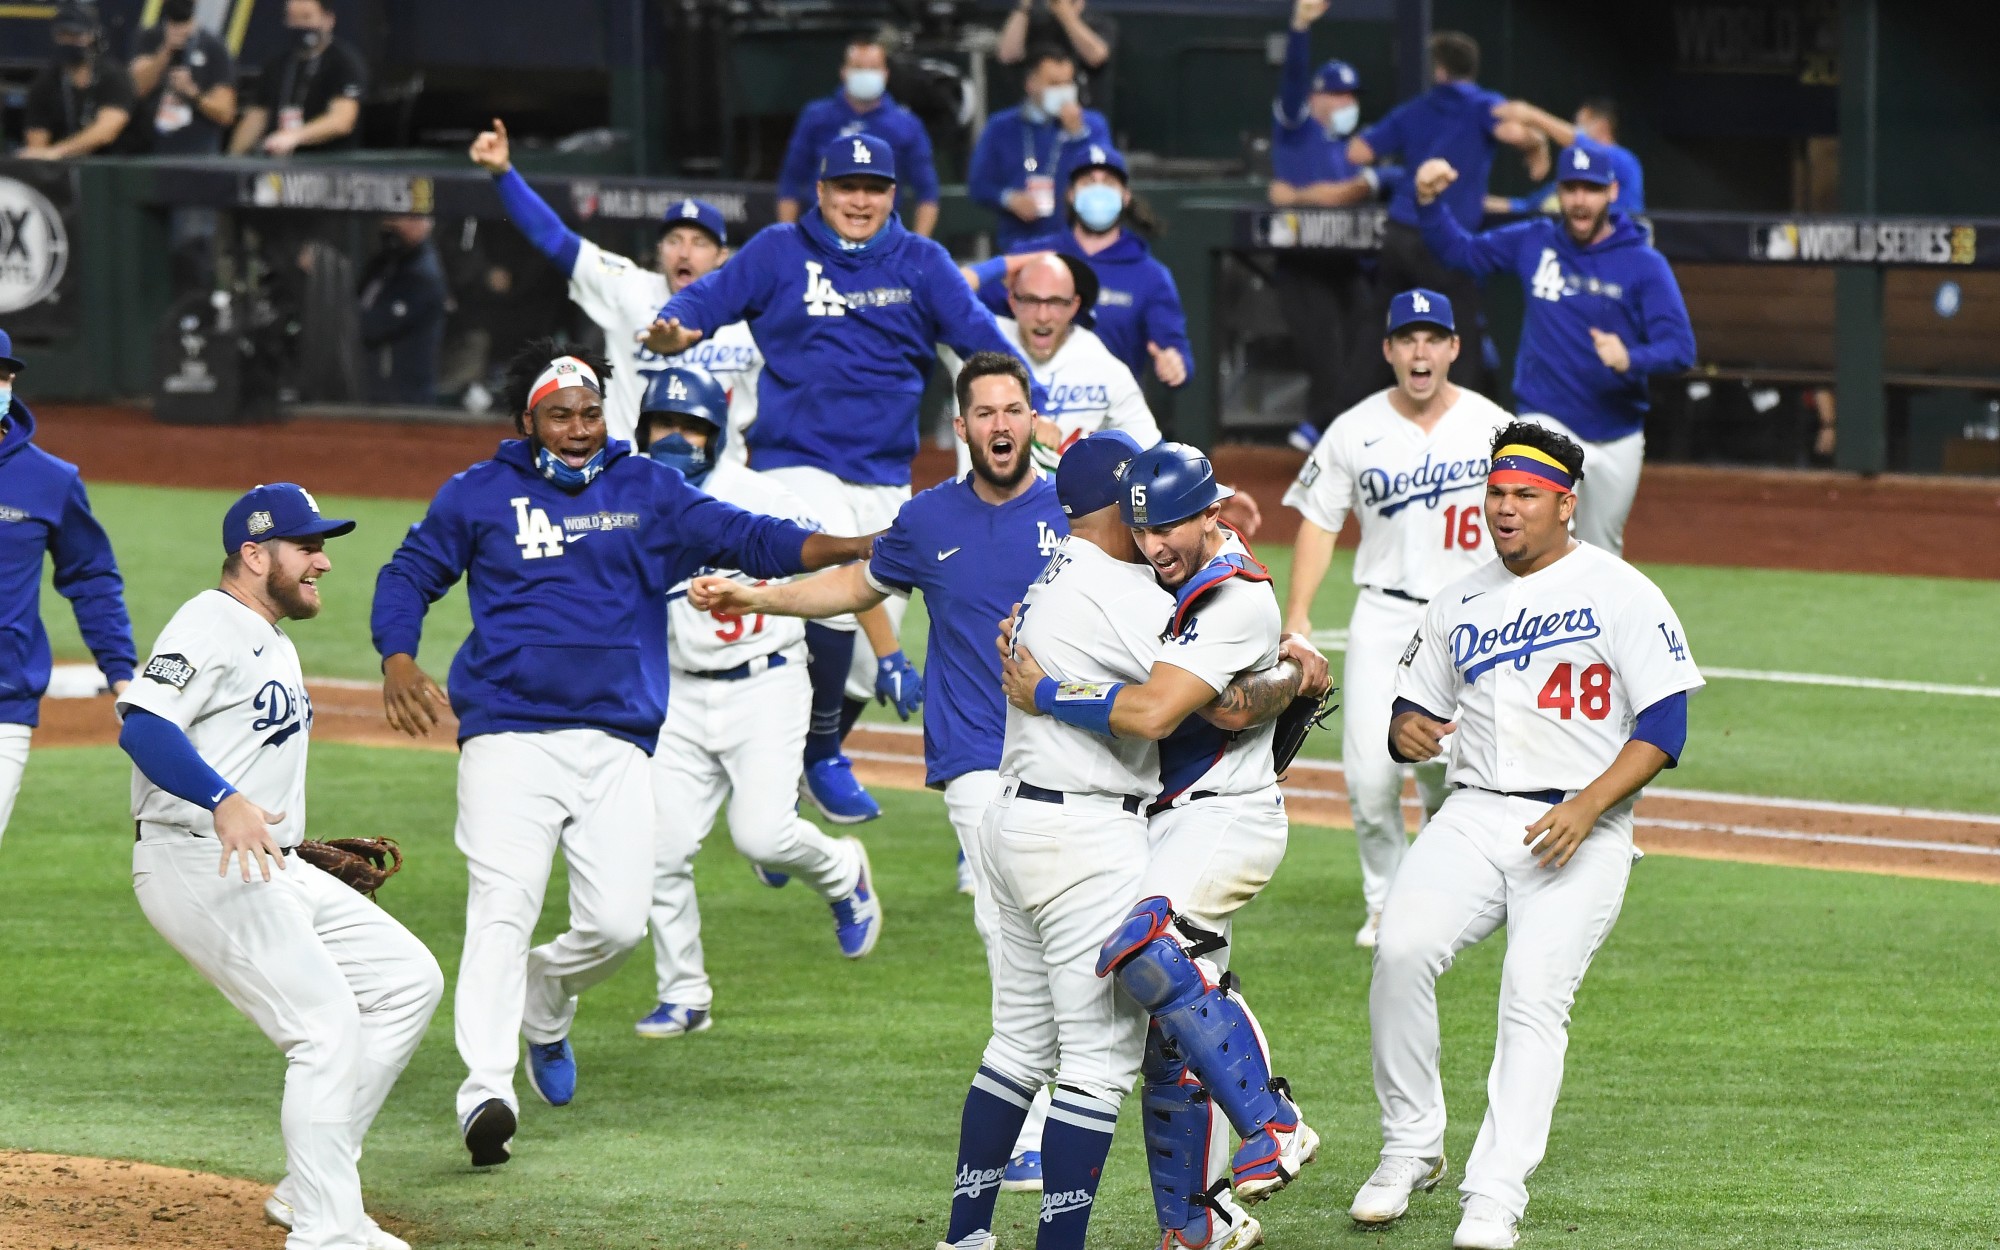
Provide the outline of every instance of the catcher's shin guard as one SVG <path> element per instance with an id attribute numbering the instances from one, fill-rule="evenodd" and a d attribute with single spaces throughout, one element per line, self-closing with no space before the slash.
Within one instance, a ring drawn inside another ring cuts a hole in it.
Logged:
<path id="1" fill-rule="evenodd" d="M 1214 1113 L 1209 1096 L 1156 1025 L 1150 1026 L 1142 1069 L 1142 1124 L 1163 1250 L 1206 1250 L 1223 1244 L 1245 1214 L 1225 1201 L 1229 1181 L 1208 1182 Z"/>

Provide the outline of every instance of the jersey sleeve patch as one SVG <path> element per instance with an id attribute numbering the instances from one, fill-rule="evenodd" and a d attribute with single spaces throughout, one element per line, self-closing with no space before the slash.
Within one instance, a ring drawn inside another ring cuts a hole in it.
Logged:
<path id="1" fill-rule="evenodd" d="M 1412 636 L 1401 656 L 1399 663 L 1401 667 L 1408 668 L 1412 667 L 1423 643 L 1423 632 L 1420 627 Z"/>
<path id="2" fill-rule="evenodd" d="M 196 668 L 184 655 L 177 653 L 162 653 L 151 658 L 142 672 L 142 677 L 170 687 L 178 691 L 184 690 L 196 673 Z"/>

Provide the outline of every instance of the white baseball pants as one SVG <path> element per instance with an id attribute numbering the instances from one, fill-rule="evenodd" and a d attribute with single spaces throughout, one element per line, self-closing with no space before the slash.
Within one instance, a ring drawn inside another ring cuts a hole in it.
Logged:
<path id="1" fill-rule="evenodd" d="M 1521 418 L 1547 426 L 1576 440 L 1585 451 L 1584 476 L 1577 489 L 1577 504 L 1571 526 L 1574 537 L 1622 557 L 1624 530 L 1640 483 L 1645 447 L 1643 430 L 1609 442 L 1587 441 L 1554 417 L 1538 413 L 1523 413 Z"/>
<path id="2" fill-rule="evenodd" d="M 644 937 L 655 862 L 651 765 L 645 753 L 628 742 L 598 730 L 572 729 L 537 733 L 498 733 L 475 736 L 463 744 L 458 774 L 456 844 L 468 860 L 467 932 L 455 995 L 455 1041 L 469 1072 L 456 1097 L 459 1120 L 491 1097 L 519 1110 L 512 1083 L 523 1037 L 534 1043 L 556 1042 L 568 1034 L 579 993 L 610 976 Z M 558 846 L 564 854 L 569 878 L 569 929 L 551 941 L 529 949 Z"/>
<path id="3" fill-rule="evenodd" d="M 826 470 L 809 466 L 786 466 L 761 471 L 796 495 L 826 534 L 844 537 L 860 536 L 886 529 L 911 496 L 910 487 L 847 482 Z M 848 698 L 866 701 L 875 697 L 876 656 L 864 642 L 856 642 L 847 689 Z M 892 595 L 883 603 L 899 636 L 908 599 Z M 853 631 L 859 628 L 854 615 L 840 615 L 817 622 L 830 628 Z"/>
<path id="4" fill-rule="evenodd" d="M 1608 813 L 1561 869 L 1543 869 L 1523 842 L 1525 829 L 1549 810 L 1540 802 L 1468 789 L 1455 791 L 1417 838 L 1391 888 L 1375 948 L 1370 1004 L 1375 1084 L 1381 1108 L 1385 1154 L 1429 1158 L 1443 1151 L 1447 1115 L 1439 1073 L 1440 1037 L 1434 983 L 1460 950 L 1506 926 L 1508 933 L 1499 998 L 1498 1039 L 1488 1082 L 1488 1108 L 1466 1169 L 1462 1192 L 1491 1198 L 1519 1217 L 1528 1205 L 1526 1182 L 1545 1155 L 1552 1114 L 1561 1087 L 1570 1009 L 1583 976 L 1619 914 L 1633 857 L 1630 804 Z"/>
<path id="5" fill-rule="evenodd" d="M 1404 766 L 1389 756 L 1388 737 L 1399 659 L 1423 620 L 1425 606 L 1365 588 L 1359 594 L 1350 620 L 1340 699 L 1343 721 L 1342 763 L 1357 842 L 1366 911 L 1379 914 L 1409 844 L 1402 808 Z M 1443 758 L 1413 768 L 1426 814 L 1435 812 L 1450 791 L 1445 782 L 1446 762 Z"/>
<path id="6" fill-rule="evenodd" d="M 442 972 L 428 949 L 398 921 L 366 897 L 292 854 L 266 883 L 255 872 L 245 884 L 234 861 L 229 876 L 217 876 L 221 847 L 214 839 L 149 825 L 133 850 L 133 880 L 138 902 L 155 929 L 286 1055 L 287 1063 L 280 1119 L 289 1172 L 284 1185 L 295 1215 L 286 1250 L 362 1250 L 367 1225 L 357 1167 L 365 1134 L 423 1035 L 443 992 Z"/>
<path id="7" fill-rule="evenodd" d="M 28 725 L 0 724 L 0 838 L 3 838 L 22 783 L 33 731 Z"/>
<path id="8" fill-rule="evenodd" d="M 737 681 L 717 681 L 673 670 L 665 724 L 652 763 L 657 861 L 650 915 L 660 1002 L 707 1010 L 714 996 L 704 965 L 692 864 L 727 797 L 729 833 L 736 849 L 748 860 L 794 876 L 825 900 L 838 899 L 853 891 L 859 874 L 860 857 L 852 844 L 830 837 L 796 813 L 810 703 L 810 689 L 803 646 L 783 665 Z"/>

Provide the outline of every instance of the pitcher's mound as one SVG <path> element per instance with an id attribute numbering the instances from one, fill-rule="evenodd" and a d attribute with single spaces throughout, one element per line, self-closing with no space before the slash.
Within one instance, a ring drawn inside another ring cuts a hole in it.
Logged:
<path id="1" fill-rule="evenodd" d="M 0 1250 L 128 1250 L 132 1247 L 160 1247 L 172 1250 L 275 1250 L 283 1245 L 284 1231 L 263 1222 L 262 1204 L 270 1189 L 262 1183 L 135 1162 L 0 1150 Z"/>

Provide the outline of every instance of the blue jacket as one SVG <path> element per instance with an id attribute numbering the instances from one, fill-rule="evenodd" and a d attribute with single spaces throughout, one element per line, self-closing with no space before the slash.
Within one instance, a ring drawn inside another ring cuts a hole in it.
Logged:
<path id="1" fill-rule="evenodd" d="M 1088 262 L 1102 284 L 1091 327 L 1109 350 L 1141 380 L 1153 374 L 1148 341 L 1164 348 L 1178 348 L 1186 363 L 1189 382 L 1195 374 L 1195 357 L 1187 335 L 1186 318 L 1172 274 L 1151 252 L 1145 240 L 1129 229 L 1122 229 L 1118 240 L 1101 252 L 1086 254 L 1070 227 L 1019 242 L 1011 251 L 1021 253 L 1050 250 Z M 981 282 L 979 297 L 995 313 L 1008 313 L 1004 258 L 995 258 L 973 267 Z"/>
<path id="2" fill-rule="evenodd" d="M 1427 92 L 1400 105 L 1361 133 L 1378 158 L 1398 157 L 1404 169 L 1414 171 L 1428 159 L 1441 156 L 1453 166 L 1459 177 L 1440 197 L 1460 223 L 1469 228 L 1480 223 L 1496 143 L 1492 109 L 1506 98 L 1467 81 L 1438 84 Z M 1413 178 L 1400 181 L 1390 199 L 1388 214 L 1395 221 L 1415 226 L 1418 220 Z"/>
<path id="3" fill-rule="evenodd" d="M 1587 248 L 1577 246 L 1559 220 L 1539 218 L 1472 235 L 1443 207 L 1441 197 L 1419 211 L 1426 246 L 1445 264 L 1479 275 L 1511 270 L 1524 286 L 1526 311 L 1513 382 L 1520 412 L 1551 415 L 1590 442 L 1612 441 L 1643 429 L 1649 375 L 1688 369 L 1695 363 L 1695 343 L 1688 312 L 1669 264 L 1628 216 L 1612 213 L 1612 234 Z M 1589 331 L 1594 328 L 1618 335 L 1627 348 L 1631 367 L 1621 375 L 1600 362 Z"/>
<path id="4" fill-rule="evenodd" d="M 915 205 L 938 202 L 939 189 L 930 138 L 921 120 L 886 93 L 874 107 L 864 112 L 855 110 L 843 90 L 809 103 L 798 115 L 778 176 L 778 196 L 810 204 L 816 202 L 817 163 L 821 149 L 834 138 L 864 132 L 878 136 L 890 144 L 896 164 L 899 204 L 905 212 Z"/>
<path id="5" fill-rule="evenodd" d="M 1033 222 L 1024 222 L 1003 204 L 1006 193 L 1026 188 L 1032 179 L 1055 179 L 1065 147 L 1093 143 L 1114 147 L 1106 118 L 1094 109 L 1082 109 L 1085 135 L 1067 136 L 1056 119 L 1034 121 L 1027 116 L 1024 104 L 993 113 L 975 145 L 966 175 L 969 198 L 997 213 L 996 242 L 1002 250 L 1012 250 L 1019 241 L 1045 231 L 1062 216 L 1067 188 L 1052 187 L 1056 216 Z"/>
<path id="6" fill-rule="evenodd" d="M 108 537 L 94 516 L 77 468 L 32 445 L 35 420 L 26 406 L 16 398 L 7 413 L 8 424 L 0 438 L 0 723 L 33 726 L 39 724 L 39 701 L 48 686 L 52 662 L 50 644 L 39 613 L 44 555 L 53 558 L 55 589 L 70 601 L 82 636 L 106 679 L 114 683 L 133 678 L 136 656 L 121 577 Z"/>
<path id="7" fill-rule="evenodd" d="M 982 350 L 1019 355 L 1001 334 L 992 314 L 979 304 L 942 245 L 905 230 L 895 217 L 860 250 L 847 250 L 813 207 L 797 223 L 771 226 L 755 235 L 730 262 L 680 290 L 660 314 L 706 332 L 745 319 L 766 360 L 758 384 L 758 417 L 745 440 L 753 468 L 813 465 L 855 484 L 906 485 L 920 441 L 920 401 L 941 341 L 963 355 Z"/>
<path id="8" fill-rule="evenodd" d="M 1346 157 L 1347 138 L 1328 135 L 1309 114 L 1310 87 L 1314 68 L 1311 63 L 1310 32 L 1293 30 L 1288 35 L 1279 95 L 1274 102 L 1271 141 L 1272 176 L 1295 187 L 1351 179 L 1358 170 Z"/>
<path id="9" fill-rule="evenodd" d="M 667 694 L 666 614 L 668 589 L 705 566 L 739 568 L 761 578 L 801 573 L 800 555 L 809 531 L 789 522 L 744 512 L 689 486 L 681 475 L 613 439 L 604 471 L 575 495 L 558 488 L 536 471 L 528 442 L 507 439 L 493 457 L 450 478 L 378 577 L 370 622 L 378 653 L 416 655 L 426 609 L 465 577 L 474 627 L 451 665 L 448 687 L 461 741 L 484 733 L 600 729 L 652 753 L 663 721 Z"/>
<path id="10" fill-rule="evenodd" d="M 1635 154 L 1620 145 L 1599 143 L 1578 133 L 1576 145 L 1603 153 L 1616 175 L 1618 186 L 1617 210 L 1633 217 L 1642 216 L 1646 213 L 1643 168 Z M 1545 184 L 1525 196 L 1509 198 L 1510 211 L 1517 213 L 1541 213 L 1556 214 L 1560 212 L 1557 196 L 1561 180 L 1553 177 Z"/>

